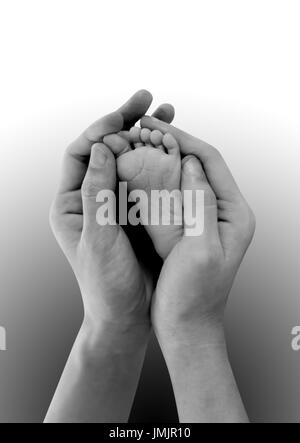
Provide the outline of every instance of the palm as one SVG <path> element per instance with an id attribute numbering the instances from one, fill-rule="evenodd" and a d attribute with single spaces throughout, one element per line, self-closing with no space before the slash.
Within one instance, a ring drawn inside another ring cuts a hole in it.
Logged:
<path id="1" fill-rule="evenodd" d="M 145 256 L 145 251 L 140 249 L 143 243 L 144 234 L 139 232 L 138 228 L 128 233 L 119 226 L 99 226 L 96 222 L 96 213 L 99 206 L 95 199 L 100 189 L 114 190 L 116 186 L 115 163 L 113 157 L 108 161 L 109 166 L 102 167 L 97 159 L 104 147 L 100 145 L 105 135 L 119 132 L 120 130 L 132 127 L 146 112 L 152 101 L 151 95 L 146 91 L 139 91 L 117 111 L 104 117 L 93 124 L 76 140 L 68 148 L 64 157 L 63 170 L 58 192 L 50 214 L 52 228 L 61 247 L 71 264 L 80 286 L 86 311 L 95 318 L 97 315 L 122 319 L 149 323 L 149 303 L 153 286 L 149 263 L 136 257 Z M 157 109 L 156 116 L 170 122 L 174 115 L 173 107 L 164 105 Z"/>

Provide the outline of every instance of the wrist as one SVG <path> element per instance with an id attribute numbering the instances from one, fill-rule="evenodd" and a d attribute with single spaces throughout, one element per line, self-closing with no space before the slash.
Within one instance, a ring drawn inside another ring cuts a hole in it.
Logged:
<path id="1" fill-rule="evenodd" d="M 199 319 L 195 322 L 189 321 L 172 321 L 171 323 L 163 322 L 154 323 L 154 330 L 161 347 L 168 352 L 175 350 L 176 352 L 181 349 L 191 350 L 192 353 L 197 348 L 213 346 L 220 346 L 226 347 L 225 332 L 224 330 L 223 319 L 215 318 L 203 320 Z"/>
<path id="2" fill-rule="evenodd" d="M 147 345 L 151 330 L 150 323 L 145 322 L 145 323 L 126 322 L 98 319 L 97 321 L 89 315 L 85 314 L 80 331 L 80 334 L 85 343 L 87 349 L 93 350 L 101 349 L 102 353 L 105 350 L 119 354 L 124 353 L 133 353 Z"/>
<path id="3" fill-rule="evenodd" d="M 180 423 L 189 423 L 193 422 L 202 423 L 224 423 L 247 422 L 247 418 L 232 371 L 225 341 L 220 337 L 219 332 L 213 339 L 204 343 L 199 340 L 199 344 L 195 342 L 188 344 L 185 342 L 166 346 L 163 350 L 164 357 L 168 368 L 174 391 Z"/>

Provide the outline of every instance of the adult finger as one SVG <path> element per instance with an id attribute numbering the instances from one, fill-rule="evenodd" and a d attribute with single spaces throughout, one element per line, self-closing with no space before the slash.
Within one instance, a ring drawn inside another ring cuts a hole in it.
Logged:
<path id="1" fill-rule="evenodd" d="M 141 119 L 141 127 L 152 130 L 157 129 L 164 133 L 170 132 L 177 140 L 179 142 L 182 153 L 187 155 L 192 154 L 199 158 L 203 166 L 205 173 L 212 188 L 218 199 L 234 202 L 241 201 L 242 196 L 238 187 L 227 165 L 219 152 L 212 146 L 180 130 L 173 126 L 149 116 L 146 116 Z"/>
<path id="2" fill-rule="evenodd" d="M 170 104 L 161 104 L 151 116 L 167 123 L 171 123 L 173 120 L 175 115 L 175 111 L 174 107 Z"/>
<path id="3" fill-rule="evenodd" d="M 216 244 L 219 243 L 218 220 L 217 200 L 215 195 L 209 184 L 201 164 L 198 158 L 192 155 L 189 155 L 182 160 L 181 192 L 183 193 L 184 213 L 184 219 L 185 235 L 196 236 L 201 240 L 212 242 Z M 190 226 L 192 221 L 196 226 Z"/>
<path id="4" fill-rule="evenodd" d="M 104 192 L 115 191 L 116 181 L 116 164 L 114 156 L 110 149 L 104 143 L 97 143 L 92 146 L 89 165 L 84 179 L 82 185 L 81 189 L 83 208 L 83 232 L 91 233 L 95 233 L 95 231 L 111 229 L 110 225 L 101 226 L 97 224 L 97 212 L 99 208 L 99 204 L 97 201 L 97 196 L 102 189 Z"/>
<path id="5" fill-rule="evenodd" d="M 101 141 L 104 136 L 111 133 L 118 132 L 123 129 L 131 126 L 143 116 L 148 109 L 152 101 L 152 96 L 148 91 L 142 90 L 136 93 L 122 106 L 118 110 L 99 119 L 85 130 L 67 149 L 64 157 L 59 188 L 59 192 L 62 193 L 76 190 L 80 188 L 86 172 L 91 146 L 95 143 Z"/>
<path id="6" fill-rule="evenodd" d="M 153 100 L 153 98 L 150 92 L 143 89 L 138 91 L 124 104 L 117 110 L 123 117 L 124 123 L 123 129 L 127 129 L 134 125 L 142 117 L 143 117 L 149 108 Z"/>

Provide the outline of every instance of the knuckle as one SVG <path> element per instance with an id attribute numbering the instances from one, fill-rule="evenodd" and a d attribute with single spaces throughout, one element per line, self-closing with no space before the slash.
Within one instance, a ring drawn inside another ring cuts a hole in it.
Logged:
<path id="1" fill-rule="evenodd" d="M 250 207 L 245 203 L 242 208 L 241 213 L 239 226 L 240 228 L 240 233 L 241 239 L 247 242 L 248 243 L 251 241 L 253 236 L 255 232 L 256 224 L 256 218 L 254 213 Z"/>
<path id="2" fill-rule="evenodd" d="M 81 189 L 82 197 L 87 198 L 96 198 L 97 195 L 99 190 L 99 187 L 95 179 L 94 179 L 92 174 L 88 174 L 85 178 L 82 184 Z"/>
<path id="3" fill-rule="evenodd" d="M 209 145 L 209 148 L 208 146 L 210 156 L 217 158 L 222 158 L 222 156 L 219 150 L 215 147 L 211 145 Z"/>
<path id="4" fill-rule="evenodd" d="M 85 156 L 83 155 L 79 155 L 81 154 L 77 153 L 77 149 L 76 149 L 78 142 L 81 138 L 83 136 L 81 136 L 76 140 L 75 140 L 68 145 L 64 153 L 64 158 L 68 158 L 70 156 L 78 158 L 82 158 Z"/>
<path id="5" fill-rule="evenodd" d="M 253 211 L 249 206 L 248 208 L 248 226 L 249 232 L 252 238 L 253 234 L 254 235 L 256 227 L 256 217 Z"/>
<path id="6" fill-rule="evenodd" d="M 216 206 L 217 204 L 217 199 L 215 194 L 209 184 L 204 184 L 206 185 L 203 185 L 204 196 L 204 200 L 205 206 Z"/>
<path id="7" fill-rule="evenodd" d="M 206 263 L 209 268 L 216 270 L 218 270 L 221 264 L 221 260 L 222 256 L 220 251 L 216 249 L 210 248 L 208 249 L 206 256 Z"/>
<path id="8" fill-rule="evenodd" d="M 59 204 L 59 203 L 56 197 L 50 207 L 48 216 L 49 224 L 53 232 L 55 230 L 59 222 L 60 215 Z"/>
<path id="9" fill-rule="evenodd" d="M 198 248 L 196 251 L 194 248 L 193 259 L 201 268 L 205 267 L 204 268 L 216 271 L 219 270 L 222 262 L 222 254 L 220 248 L 216 247 L 211 246 L 213 245 L 208 245 L 207 247 L 203 248 L 204 247 Z"/>

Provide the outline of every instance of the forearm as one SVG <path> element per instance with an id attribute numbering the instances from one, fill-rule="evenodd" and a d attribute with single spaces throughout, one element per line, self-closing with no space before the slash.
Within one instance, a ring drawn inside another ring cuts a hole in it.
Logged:
<path id="1" fill-rule="evenodd" d="M 145 354 L 149 331 L 145 328 L 131 328 L 102 324 L 95 328 L 90 325 L 88 321 L 84 321 L 76 340 L 44 422 L 101 422 L 105 423 L 118 422 L 127 422 L 136 390 Z"/>
<path id="2" fill-rule="evenodd" d="M 231 423 L 248 422 L 247 416 L 229 363 L 225 340 L 219 330 L 216 334 L 216 340 L 212 339 L 214 334 L 210 333 L 211 341 L 202 340 L 201 330 L 198 338 L 194 334 L 190 341 L 186 340 L 178 341 L 169 339 L 167 344 L 161 343 L 162 350 L 168 367 L 174 390 L 180 422 L 217 423 Z"/>

